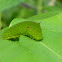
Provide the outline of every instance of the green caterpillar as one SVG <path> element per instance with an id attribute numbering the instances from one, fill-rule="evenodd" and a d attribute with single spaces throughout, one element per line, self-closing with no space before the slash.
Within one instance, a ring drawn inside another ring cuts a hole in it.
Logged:
<path id="1" fill-rule="evenodd" d="M 40 24 L 32 21 L 25 21 L 20 23 L 19 23 L 15 25 L 14 25 L 6 30 L 5 31 L 3 34 L 3 39 L 7 39 L 6 40 L 19 37 L 21 35 L 26 35 L 33 39 L 37 40 L 41 40 L 42 38 L 42 34 L 40 26 Z"/>

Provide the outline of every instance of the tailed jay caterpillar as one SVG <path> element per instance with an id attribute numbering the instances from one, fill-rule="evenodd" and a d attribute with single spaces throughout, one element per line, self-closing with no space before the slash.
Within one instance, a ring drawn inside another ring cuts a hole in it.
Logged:
<path id="1" fill-rule="evenodd" d="M 5 31 L 3 34 L 3 39 L 7 39 L 5 40 L 18 37 L 21 35 L 25 35 L 28 36 L 33 39 L 37 40 L 41 40 L 42 38 L 42 33 L 41 29 L 40 24 L 32 21 L 26 21 L 19 23 L 12 26 L 6 30 Z"/>

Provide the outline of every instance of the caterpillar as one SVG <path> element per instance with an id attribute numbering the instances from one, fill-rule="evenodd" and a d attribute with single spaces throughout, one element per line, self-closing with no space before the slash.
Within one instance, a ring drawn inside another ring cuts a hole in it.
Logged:
<path id="1" fill-rule="evenodd" d="M 3 34 L 3 39 L 8 40 L 12 38 L 16 38 L 20 36 L 21 35 L 25 35 L 33 39 L 37 40 L 41 40 L 42 38 L 42 33 L 40 25 L 40 23 L 38 23 L 31 21 L 26 21 L 19 23 L 12 26 L 6 30 L 5 31 Z"/>

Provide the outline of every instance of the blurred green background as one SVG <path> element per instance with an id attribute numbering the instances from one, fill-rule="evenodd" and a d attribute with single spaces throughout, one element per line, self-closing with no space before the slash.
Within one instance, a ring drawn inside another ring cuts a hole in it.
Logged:
<path id="1" fill-rule="evenodd" d="M 20 3 L 9 8 L 7 8 L 1 12 L 1 18 L 2 16 L 0 24 L 1 25 L 1 29 L 6 27 L 9 26 L 10 22 L 15 18 L 21 18 L 25 19 L 29 18 L 33 16 L 41 13 L 42 14 L 49 12 L 55 13 L 53 12 L 56 11 L 62 11 L 62 0 L 24 0 L 24 2 L 20 2 Z"/>

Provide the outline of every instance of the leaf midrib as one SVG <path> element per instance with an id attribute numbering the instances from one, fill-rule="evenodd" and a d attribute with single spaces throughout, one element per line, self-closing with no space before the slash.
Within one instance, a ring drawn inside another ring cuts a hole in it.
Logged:
<path id="1" fill-rule="evenodd" d="M 43 43 L 42 42 L 38 42 L 41 44 L 45 47 L 50 51 L 55 54 L 58 58 L 62 59 L 62 56 L 61 56 L 53 50 Z"/>

